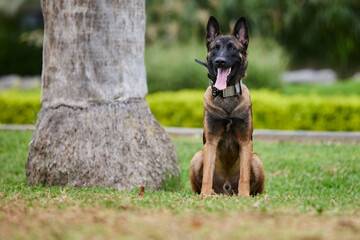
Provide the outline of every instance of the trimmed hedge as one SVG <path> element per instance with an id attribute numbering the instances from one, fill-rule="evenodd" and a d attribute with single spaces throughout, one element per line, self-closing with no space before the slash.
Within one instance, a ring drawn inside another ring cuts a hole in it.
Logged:
<path id="1" fill-rule="evenodd" d="M 37 115 L 41 107 L 40 98 L 40 90 L 23 90 L 11 89 L 13 90 L 0 91 L 0 123 L 15 124 L 35 124 Z"/>
<path id="2" fill-rule="evenodd" d="M 254 128 L 267 129 L 306 130 L 343 131 L 360 131 L 360 96 L 336 97 L 338 96 L 325 97 L 316 95 L 302 96 L 300 95 L 286 96 L 274 91 L 264 90 L 253 90 L 251 93 L 253 108 Z M 167 126 L 202 127 L 203 108 L 202 104 L 204 91 L 180 91 L 176 92 L 157 93 L 149 95 L 147 99 L 153 113 L 161 124 Z"/>
<path id="3" fill-rule="evenodd" d="M 263 90 L 252 90 L 254 128 L 298 130 L 315 130 L 338 131 L 360 131 L 360 96 L 322 96 L 311 94 L 309 96 L 301 95 L 286 96 L 275 91 Z M 196 127 L 202 127 L 203 115 L 203 90 L 185 90 L 176 92 L 166 92 L 150 94 L 146 98 L 150 106 L 152 112 L 161 124 L 165 126 Z M 0 123 L 20 123 L 25 124 L 34 123 L 35 119 L 35 114 L 40 110 L 40 95 L 39 91 L 22 91 L 10 90 L 12 91 L 0 92 Z"/>
<path id="4" fill-rule="evenodd" d="M 335 131 L 360 131 L 360 97 L 355 95 L 346 97 L 338 96 L 330 96 L 328 97 L 311 94 L 307 96 L 303 95 L 297 95 L 287 96 L 266 90 L 259 90 L 252 93 L 253 110 L 254 118 L 254 128 L 261 128 L 282 129 L 295 130 L 312 130 Z"/>
<path id="5" fill-rule="evenodd" d="M 160 123 L 165 126 L 197 127 L 202 127 L 203 119 L 203 98 L 204 90 L 181 90 L 183 91 L 171 92 L 161 92 L 147 95 L 146 99 L 150 107 L 152 112 Z"/>

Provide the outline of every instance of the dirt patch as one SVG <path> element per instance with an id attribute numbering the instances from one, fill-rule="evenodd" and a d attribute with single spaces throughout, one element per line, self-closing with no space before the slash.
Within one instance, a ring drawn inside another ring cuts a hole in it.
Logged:
<path id="1" fill-rule="evenodd" d="M 163 210 L 144 210 L 129 208 L 121 206 L 117 209 L 95 208 L 84 208 L 73 206 L 62 209 L 55 207 L 42 208 L 25 206 L 19 203 L 0 206 L 0 239 L 47 239 L 51 238 L 62 239 L 103 239 L 108 238 L 157 239 L 250 239 L 254 240 L 260 239 L 358 239 L 360 232 L 360 218 L 356 216 L 341 217 L 290 213 L 282 214 L 271 214 L 255 212 L 185 212 L 177 214 L 171 211 Z"/>

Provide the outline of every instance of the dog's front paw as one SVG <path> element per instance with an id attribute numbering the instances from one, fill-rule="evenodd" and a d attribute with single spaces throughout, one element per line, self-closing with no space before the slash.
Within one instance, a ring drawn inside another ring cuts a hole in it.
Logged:
<path id="1" fill-rule="evenodd" d="M 250 193 L 246 191 L 239 191 L 239 195 L 238 193 L 239 196 L 248 197 L 250 196 Z"/>
<path id="2" fill-rule="evenodd" d="M 207 190 L 201 191 L 201 195 L 205 197 L 209 197 L 215 195 L 216 195 L 216 194 L 213 189 L 209 189 L 211 190 Z"/>
<path id="3" fill-rule="evenodd" d="M 238 190 L 238 195 L 246 197 L 249 197 L 250 195 L 250 190 L 248 185 L 246 184 L 240 184 L 240 186 Z"/>
<path id="4" fill-rule="evenodd" d="M 250 184 L 246 183 L 241 183 L 240 181 L 238 191 L 240 196 L 246 197 L 250 197 Z"/>

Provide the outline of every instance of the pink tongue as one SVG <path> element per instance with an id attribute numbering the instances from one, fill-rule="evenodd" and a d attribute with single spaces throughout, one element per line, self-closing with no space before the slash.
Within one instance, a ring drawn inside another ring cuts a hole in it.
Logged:
<path id="1" fill-rule="evenodd" d="M 227 86 L 227 75 L 230 70 L 230 68 L 226 69 L 218 68 L 217 71 L 217 79 L 215 85 L 215 86 L 218 90 L 222 90 L 226 88 Z"/>

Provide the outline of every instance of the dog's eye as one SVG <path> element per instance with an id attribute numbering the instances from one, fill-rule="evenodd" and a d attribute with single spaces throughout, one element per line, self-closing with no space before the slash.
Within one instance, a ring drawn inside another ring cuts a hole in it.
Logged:
<path id="1" fill-rule="evenodd" d="M 218 46 L 220 45 L 215 45 L 213 48 L 214 51 L 218 51 L 220 47 Z"/>
<path id="2" fill-rule="evenodd" d="M 237 50 L 234 46 L 230 45 L 229 48 L 229 50 L 233 52 Z"/>

